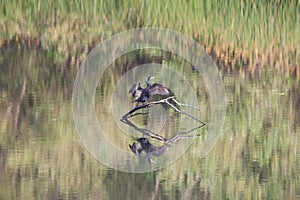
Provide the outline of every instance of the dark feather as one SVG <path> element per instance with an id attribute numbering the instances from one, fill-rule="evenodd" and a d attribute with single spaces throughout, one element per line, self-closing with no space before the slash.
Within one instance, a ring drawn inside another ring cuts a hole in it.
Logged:
<path id="1" fill-rule="evenodd" d="M 132 97 L 136 100 L 140 97 L 144 89 L 140 87 L 140 83 L 135 83 L 137 84 L 132 85 L 129 91 L 129 93 L 132 93 Z"/>
<path id="2" fill-rule="evenodd" d="M 169 91 L 160 84 L 156 83 L 152 85 L 151 85 L 148 90 L 151 97 L 152 96 L 157 94 L 160 95 L 168 95 L 169 93 Z"/>
<path id="3" fill-rule="evenodd" d="M 157 83 L 154 84 L 149 86 L 143 90 L 140 96 L 136 101 L 139 102 L 144 102 L 148 100 L 151 96 L 159 94 L 160 95 L 168 95 L 169 93 L 170 92 L 161 85 Z"/>
<path id="4" fill-rule="evenodd" d="M 141 153 L 143 149 L 142 148 L 141 144 L 140 143 L 136 143 L 134 141 L 132 145 L 129 145 L 130 148 L 133 153 L 137 154 L 137 155 Z"/>
<path id="5" fill-rule="evenodd" d="M 135 102 L 146 102 L 151 96 L 156 95 L 169 95 L 170 93 L 167 89 L 162 86 L 161 84 L 155 83 L 152 86 L 150 82 L 150 81 L 153 77 L 150 76 L 145 80 L 147 87 L 143 89 L 140 85 L 140 83 L 137 83 L 131 86 L 129 93 L 132 93 L 133 99 L 134 97 Z"/>
<path id="6" fill-rule="evenodd" d="M 161 146 L 155 146 L 150 143 L 148 139 L 144 138 L 139 138 L 138 140 L 141 145 L 143 150 L 147 153 L 151 153 L 150 154 L 155 156 L 159 156 L 165 152 L 168 148 L 168 146 L 167 145 Z"/>

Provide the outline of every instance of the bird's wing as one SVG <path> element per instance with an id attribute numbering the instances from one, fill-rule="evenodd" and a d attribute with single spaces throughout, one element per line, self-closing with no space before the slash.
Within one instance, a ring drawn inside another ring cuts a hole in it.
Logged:
<path id="1" fill-rule="evenodd" d="M 168 95 L 169 93 L 169 91 L 160 84 L 157 83 L 153 84 L 153 85 L 149 87 L 149 93 L 151 96 L 154 95 L 158 94 L 161 95 Z"/>
<path id="2" fill-rule="evenodd" d="M 133 93 L 136 89 L 137 91 L 137 89 L 140 85 L 140 83 L 136 83 L 132 85 L 129 91 L 129 93 Z"/>

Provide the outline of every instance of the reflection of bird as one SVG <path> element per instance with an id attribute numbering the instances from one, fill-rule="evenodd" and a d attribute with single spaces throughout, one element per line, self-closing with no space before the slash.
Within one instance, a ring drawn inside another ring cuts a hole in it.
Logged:
<path id="1" fill-rule="evenodd" d="M 169 91 L 160 84 L 156 83 L 155 82 L 152 86 L 150 82 L 150 80 L 155 77 L 148 76 L 146 80 L 146 88 L 141 88 L 140 83 L 137 83 L 132 86 L 129 91 L 129 93 L 131 93 L 135 100 L 135 102 L 146 102 L 151 96 L 156 95 L 168 95 L 169 93 Z"/>
<path id="2" fill-rule="evenodd" d="M 129 145 L 130 148 L 133 153 L 137 155 L 141 153 L 143 149 L 140 143 L 136 143 L 134 141 L 132 145 Z"/>
<path id="3" fill-rule="evenodd" d="M 168 148 L 168 146 L 167 145 L 161 146 L 155 146 L 150 143 L 148 139 L 144 138 L 139 138 L 138 141 L 141 145 L 143 150 L 148 154 L 150 154 L 155 156 L 159 156 L 165 152 Z"/>

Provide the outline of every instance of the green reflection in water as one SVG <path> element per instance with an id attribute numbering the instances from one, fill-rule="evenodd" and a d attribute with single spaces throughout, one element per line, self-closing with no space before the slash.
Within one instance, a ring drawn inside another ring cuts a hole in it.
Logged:
<path id="1" fill-rule="evenodd" d="M 192 198 L 200 197 L 215 199 L 253 199 L 266 198 L 270 199 L 283 198 L 294 199 L 299 197 L 300 189 L 299 181 L 300 161 L 299 151 L 300 141 L 300 113 L 299 80 L 292 77 L 285 77 L 269 69 L 254 77 L 246 71 L 222 72 L 226 89 L 227 115 L 223 133 L 213 151 L 204 159 L 199 159 L 199 149 L 201 145 L 201 139 L 195 141 L 186 154 L 176 162 L 162 170 L 156 172 L 141 174 L 130 174 L 108 169 L 96 160 L 82 147 L 74 127 L 71 110 L 71 102 L 72 88 L 76 72 L 69 62 L 62 63 L 55 61 L 55 53 L 41 50 L 40 46 L 22 46 L 12 43 L 1 48 L 0 99 L 1 118 L 0 125 L 0 196 L 6 199 L 20 198 L 25 199 L 42 198 L 46 199 L 89 198 L 95 199 L 122 198 Z M 198 81 L 187 67 L 182 67 L 182 71 L 189 79 L 194 87 L 198 86 Z M 100 88 L 100 93 L 112 92 L 114 82 L 109 79 L 103 79 L 105 87 Z M 122 75 L 124 68 L 112 70 L 111 77 L 117 79 Z M 210 99 L 200 95 L 200 102 L 204 103 Z"/>

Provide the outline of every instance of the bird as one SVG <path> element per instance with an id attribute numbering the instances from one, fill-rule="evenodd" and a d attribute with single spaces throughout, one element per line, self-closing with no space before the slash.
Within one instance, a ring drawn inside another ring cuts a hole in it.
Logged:
<path id="1" fill-rule="evenodd" d="M 144 89 L 140 86 L 140 82 L 137 82 L 139 83 L 135 83 L 134 86 L 133 84 L 129 91 L 129 93 L 132 93 L 132 98 L 133 96 L 134 100 L 137 100 L 141 95 Z"/>
<path id="2" fill-rule="evenodd" d="M 148 76 L 145 81 L 145 82 L 148 88 L 148 86 L 151 86 L 150 80 L 156 77 L 152 76 Z"/>
<path id="3" fill-rule="evenodd" d="M 134 84 L 130 89 L 129 92 L 130 94 L 131 92 L 134 99 L 134 102 L 141 102 L 143 103 L 147 101 L 150 97 L 158 94 L 159 95 L 169 95 L 169 91 L 160 84 L 156 83 L 155 83 L 152 85 L 149 81 L 155 77 L 150 76 L 146 78 L 146 88 L 142 88 L 139 83 Z"/>
<path id="4" fill-rule="evenodd" d="M 154 155 L 155 156 L 159 156 L 163 154 L 167 149 L 168 151 L 169 146 L 165 145 L 161 146 L 155 146 L 151 144 L 147 138 L 139 138 L 137 141 L 139 142 L 142 148 L 142 150 L 143 150 L 148 154 Z"/>
<path id="5" fill-rule="evenodd" d="M 139 155 L 143 150 L 143 149 L 140 143 L 136 143 L 134 141 L 132 145 L 129 145 L 129 147 L 134 154 Z"/>

